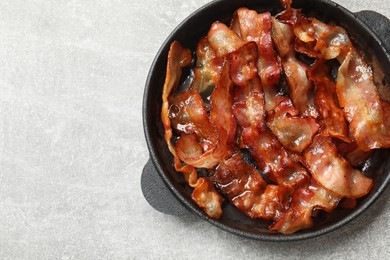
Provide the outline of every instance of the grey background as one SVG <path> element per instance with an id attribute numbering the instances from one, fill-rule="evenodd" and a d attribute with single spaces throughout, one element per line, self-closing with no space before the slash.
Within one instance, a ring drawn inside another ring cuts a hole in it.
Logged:
<path id="1" fill-rule="evenodd" d="M 166 37 L 184 18 L 208 1 L 157 0 L 45 1 L 0 0 L 0 259 L 235 259 L 246 258 L 299 259 L 303 257 L 342 259 L 357 259 L 390 257 L 389 240 L 390 202 L 387 198 L 390 194 L 389 188 L 377 203 L 359 218 L 343 228 L 326 236 L 302 242 L 290 243 L 275 243 L 251 241 L 225 232 L 192 215 L 184 219 L 159 213 L 148 205 L 141 193 L 140 180 L 142 169 L 149 157 L 142 129 L 142 98 L 146 76 L 155 54 Z M 367 9 L 374 10 L 390 18 L 390 2 L 382 0 L 335 0 L 352 11 Z"/>

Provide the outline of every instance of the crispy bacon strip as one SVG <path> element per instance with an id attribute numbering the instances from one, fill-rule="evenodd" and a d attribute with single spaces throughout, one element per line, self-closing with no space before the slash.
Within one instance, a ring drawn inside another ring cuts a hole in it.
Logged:
<path id="1" fill-rule="evenodd" d="M 192 89 L 176 95 L 170 98 L 171 105 L 169 111 L 169 115 L 171 119 L 171 124 L 173 128 L 181 132 L 182 134 L 178 139 L 176 143 L 176 151 L 179 158 L 184 162 L 194 167 L 212 169 L 223 159 L 229 157 L 229 150 L 223 142 L 219 142 L 217 130 L 214 125 L 210 122 L 204 103 L 199 93 L 196 90 Z"/>
<path id="2" fill-rule="evenodd" d="M 373 151 L 372 150 L 368 151 L 364 151 L 360 149 L 356 143 L 356 142 L 349 143 L 343 142 L 335 142 L 337 148 L 339 153 L 343 157 L 353 166 L 358 166 L 369 158 Z"/>
<path id="3" fill-rule="evenodd" d="M 240 8 L 236 11 L 237 15 L 237 21 L 239 25 L 241 37 L 248 42 L 252 41 L 256 42 L 258 49 L 258 62 L 257 67 L 263 85 L 273 86 L 279 83 L 279 80 L 282 73 L 281 63 L 278 59 L 275 52 L 271 35 L 271 14 L 267 12 L 259 14 L 256 11 L 245 8 Z"/>
<path id="4" fill-rule="evenodd" d="M 349 123 L 350 134 L 353 140 L 354 138 L 360 149 L 367 151 L 371 149 L 390 147 L 390 131 L 384 122 L 383 103 L 380 98 L 378 91 L 373 81 L 373 75 L 371 69 L 365 62 L 361 56 L 352 44 L 347 33 L 342 27 L 329 25 L 321 22 L 313 18 L 306 18 L 301 15 L 299 21 L 295 27 L 294 32 L 301 41 L 307 43 L 306 47 L 311 49 L 307 50 L 306 53 L 311 53 L 316 57 L 321 57 L 324 59 L 332 59 L 336 58 L 341 64 L 338 73 L 336 88 L 339 102 Z"/>
<path id="5" fill-rule="evenodd" d="M 243 130 L 242 135 L 243 140 L 248 149 L 260 168 L 269 180 L 290 190 L 292 190 L 307 183 L 310 177 L 305 168 L 290 158 L 287 152 L 273 135 L 267 132 L 267 131 L 260 133 L 252 128 L 247 128 Z"/>
<path id="6" fill-rule="evenodd" d="M 284 234 L 290 234 L 302 229 L 306 229 L 311 227 L 314 225 L 313 218 L 313 214 L 319 209 L 329 212 L 333 211 L 337 206 L 341 198 L 340 196 L 324 188 L 313 179 L 308 187 L 302 187 L 296 190 L 295 191 L 292 196 L 292 200 L 289 207 L 279 220 L 277 220 L 274 224 L 270 226 L 270 230 L 278 231 Z"/>
<path id="7" fill-rule="evenodd" d="M 305 169 L 297 163 L 293 162 L 275 137 L 268 133 L 265 127 L 265 121 L 263 94 L 261 90 L 261 82 L 256 70 L 257 46 L 254 42 L 249 42 L 228 55 L 231 64 L 230 73 L 231 78 L 235 85 L 233 111 L 239 125 L 243 128 L 242 133 L 242 140 L 246 147 L 248 147 L 261 169 L 265 171 L 274 182 L 290 189 L 308 181 L 308 175 Z"/>
<path id="8" fill-rule="evenodd" d="M 362 174 L 359 170 L 355 169 L 343 158 L 338 153 L 336 147 L 329 137 L 321 135 L 317 135 L 314 139 L 313 143 L 304 153 L 308 168 L 312 174 L 312 177 L 327 189 L 337 194 L 342 197 L 355 198 L 361 197 L 369 193 L 373 185 L 373 180 Z"/>
<path id="9" fill-rule="evenodd" d="M 272 37 L 277 50 L 282 60 L 282 63 L 285 75 L 290 88 L 290 96 L 295 107 L 300 111 L 301 115 L 316 118 L 318 114 L 314 105 L 313 98 L 313 87 L 310 81 L 308 80 L 306 75 L 307 65 L 302 62 L 295 57 L 295 51 L 293 46 L 295 38 L 293 31 L 293 26 L 291 25 L 280 22 L 274 18 L 272 18 Z"/>
<path id="10" fill-rule="evenodd" d="M 230 29 L 224 24 L 220 22 L 214 22 L 211 27 L 208 33 L 208 39 L 211 46 L 214 50 L 218 58 L 219 57 L 223 57 L 232 52 L 242 47 L 246 42 L 239 37 L 235 32 Z"/>
<path id="11" fill-rule="evenodd" d="M 191 88 L 195 89 L 201 94 L 204 99 L 207 99 L 211 94 L 217 82 L 218 82 L 223 63 L 223 59 L 217 57 L 214 51 L 211 47 L 207 37 L 203 37 L 198 43 L 196 53 L 196 63 L 194 71 L 194 79 L 191 85 Z"/>
<path id="12" fill-rule="evenodd" d="M 271 14 L 267 12 L 259 14 L 256 11 L 245 8 L 239 8 L 235 13 L 232 24 L 236 27 L 235 31 L 245 40 L 248 42 L 252 41 L 256 42 L 258 49 L 258 56 L 257 67 L 263 89 L 265 96 L 265 107 L 266 111 L 272 110 L 281 100 L 282 96 L 278 94 L 276 86 L 279 82 L 282 71 L 281 63 L 277 57 L 274 48 L 271 35 Z"/>
<path id="13" fill-rule="evenodd" d="M 337 138 L 346 142 L 350 142 L 348 135 L 348 129 L 346 120 L 344 116 L 343 110 L 339 107 L 336 92 L 336 86 L 330 77 L 330 70 L 323 60 L 317 60 L 314 65 L 311 66 L 307 72 L 308 78 L 312 81 L 315 86 L 314 102 L 319 113 L 319 117 L 321 124 L 321 134 Z"/>
<path id="14" fill-rule="evenodd" d="M 314 18 L 307 18 L 300 14 L 298 20 L 294 27 L 294 32 L 298 40 L 295 48 L 300 52 L 314 58 L 320 58 L 328 60 L 337 58 L 341 63 L 344 60 L 349 50 L 353 46 L 346 31 L 341 27 L 326 24 Z"/>
<path id="15" fill-rule="evenodd" d="M 224 63 L 222 71 L 218 82 L 211 96 L 211 105 L 210 120 L 216 125 L 218 132 L 220 142 L 224 142 L 228 145 L 231 145 L 235 143 L 236 128 L 237 124 L 236 120 L 232 111 L 233 99 L 232 93 L 234 85 L 230 78 L 230 62 L 226 61 Z"/>
<path id="16" fill-rule="evenodd" d="M 269 185 L 265 182 L 255 168 L 246 163 L 243 159 L 241 153 L 237 153 L 229 159 L 220 164 L 216 170 L 215 174 L 210 178 L 213 182 L 222 193 L 243 213 L 252 218 L 260 218 L 268 220 L 277 219 L 283 212 L 287 202 L 286 197 L 287 190 L 281 186 Z"/>
<path id="17" fill-rule="evenodd" d="M 171 45 L 169 51 L 166 76 L 163 89 L 161 118 L 163 123 L 165 134 L 165 139 L 169 149 L 173 156 L 174 160 L 174 167 L 178 172 L 182 172 L 189 185 L 194 188 L 192 195 L 192 197 L 208 216 L 218 219 L 222 213 L 221 202 L 222 204 L 222 198 L 211 183 L 211 182 L 204 178 L 198 178 L 197 173 L 194 167 L 189 165 L 183 165 L 177 155 L 174 144 L 172 142 L 172 133 L 171 124 L 169 116 L 169 96 L 178 86 L 182 71 L 182 69 L 190 64 L 191 60 L 191 51 L 183 48 L 179 42 L 175 41 Z"/>
<path id="18" fill-rule="evenodd" d="M 352 48 L 339 68 L 337 80 L 337 93 L 340 105 L 344 110 L 345 115 L 349 123 L 350 133 L 357 143 L 359 148 L 366 151 L 377 148 L 386 148 L 390 147 L 390 131 L 389 124 L 386 124 L 386 119 L 384 109 L 388 104 L 380 99 L 376 86 L 374 85 L 372 72 L 370 68 L 364 61 L 357 51 Z"/>
<path id="19" fill-rule="evenodd" d="M 312 117 L 303 117 L 297 116 L 295 110 L 292 105 L 289 99 L 286 99 L 286 101 L 280 103 L 274 110 L 270 112 L 267 120 L 267 124 L 273 133 L 284 147 L 294 152 L 301 152 L 309 146 L 312 141 L 313 136 L 317 133 L 319 127 L 315 121 Z"/>
<path id="20" fill-rule="evenodd" d="M 234 98 L 233 111 L 236 118 L 241 127 L 245 128 L 248 127 L 257 127 L 259 131 L 264 131 L 265 123 L 264 96 L 261 87 L 261 82 L 256 70 L 257 48 L 256 44 L 254 42 L 250 42 L 239 49 L 229 54 L 229 59 L 231 64 L 230 75 L 232 80 L 237 87 L 234 92 Z"/>

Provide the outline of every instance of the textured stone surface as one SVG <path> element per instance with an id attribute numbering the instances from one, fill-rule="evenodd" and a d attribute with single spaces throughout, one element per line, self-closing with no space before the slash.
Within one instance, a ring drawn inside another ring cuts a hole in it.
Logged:
<path id="1" fill-rule="evenodd" d="M 0 259 L 233 259 L 246 258 L 299 259 L 306 257 L 341 259 L 349 258 L 358 259 L 390 257 L 389 236 L 390 212 L 390 188 L 372 208 L 352 223 L 326 236 L 302 242 L 288 243 L 270 243 L 247 240 L 225 232 L 194 216 L 183 218 L 158 213 L 143 198 L 140 186 L 141 172 L 149 157 L 142 129 L 142 95 L 147 72 L 160 45 L 171 31 L 188 15 L 208 1 L 156 0 L 46 1 L 0 0 Z M 335 0 L 352 11 L 372 9 L 390 18 L 390 2 L 381 0 Z"/>

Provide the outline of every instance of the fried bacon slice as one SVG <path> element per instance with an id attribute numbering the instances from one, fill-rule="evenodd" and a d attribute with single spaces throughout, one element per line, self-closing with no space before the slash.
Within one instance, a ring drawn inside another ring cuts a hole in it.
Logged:
<path id="1" fill-rule="evenodd" d="M 313 179 L 308 187 L 301 187 L 294 191 L 289 207 L 277 221 L 270 226 L 270 230 L 278 231 L 284 234 L 290 234 L 302 229 L 306 229 L 314 226 L 313 217 L 319 210 L 330 212 L 336 208 L 341 198 L 340 196 L 324 188 Z"/>
<path id="2" fill-rule="evenodd" d="M 378 148 L 386 148 L 390 147 L 390 132 L 386 126 L 383 111 L 383 103 L 387 104 L 381 100 L 373 80 L 372 70 L 365 62 L 351 42 L 347 33 L 342 27 L 329 25 L 325 24 L 314 18 L 307 18 L 300 14 L 299 22 L 295 26 L 294 30 L 295 34 L 305 45 L 306 51 L 301 47 L 301 51 L 313 57 L 320 57 L 327 60 L 332 59 L 337 59 L 341 64 L 338 73 L 336 88 L 339 102 L 349 123 L 350 137 L 355 140 L 360 149 L 367 151 Z"/>
<path id="3" fill-rule="evenodd" d="M 294 26 L 294 34 L 296 35 L 297 39 L 295 47 L 298 51 L 314 58 L 320 58 L 328 60 L 337 58 L 341 64 L 352 46 L 349 36 L 343 27 L 326 24 L 314 18 L 308 18 L 299 13 L 298 16 L 297 22 Z"/>
<path id="4" fill-rule="evenodd" d="M 242 128 L 242 133 L 241 138 L 245 147 L 247 147 L 261 168 L 269 177 L 273 181 L 279 185 L 292 189 L 308 181 L 309 176 L 306 170 L 299 164 L 290 159 L 287 153 L 276 138 L 265 128 L 264 99 L 261 87 L 261 82 L 256 70 L 257 46 L 254 42 L 250 42 L 229 53 L 228 58 L 230 61 L 230 76 L 234 84 L 237 86 L 234 91 L 234 95 L 233 112 L 237 120 L 238 125 Z M 237 35 L 232 40 L 238 42 Z M 219 48 L 226 48 L 222 46 Z M 225 28 L 226 31 L 230 30 Z"/>
<path id="5" fill-rule="evenodd" d="M 180 43 L 175 40 L 171 45 L 169 50 L 167 68 L 165 81 L 163 89 L 162 102 L 162 108 L 161 117 L 163 124 L 165 135 L 165 139 L 169 149 L 173 156 L 175 171 L 182 172 L 186 181 L 194 190 L 192 194 L 193 199 L 205 212 L 209 216 L 216 219 L 220 218 L 222 211 L 221 205 L 222 201 L 222 197 L 215 189 L 211 182 L 205 178 L 198 178 L 197 173 L 194 167 L 190 165 L 183 165 L 177 155 L 175 147 L 172 141 L 172 133 L 171 124 L 169 116 L 169 97 L 173 91 L 177 88 L 182 73 L 182 69 L 191 63 L 191 51 L 182 47 Z"/>
<path id="6" fill-rule="evenodd" d="M 359 170 L 352 168 L 348 161 L 339 155 L 336 146 L 328 136 L 318 135 L 314 139 L 312 145 L 305 151 L 304 155 L 308 168 L 312 174 L 312 178 L 319 182 L 324 187 L 342 197 L 353 198 L 359 198 L 369 193 L 373 185 L 373 180 L 362 174 Z"/>
<path id="7" fill-rule="evenodd" d="M 294 34 L 292 25 L 283 23 L 272 17 L 272 37 L 276 48 L 282 61 L 284 71 L 290 90 L 290 97 L 295 107 L 299 110 L 301 115 L 316 118 L 318 114 L 315 107 L 313 99 L 313 87 L 306 75 L 306 71 L 309 67 L 297 58 L 296 58 L 294 46 L 295 35 Z"/>
<path id="8" fill-rule="evenodd" d="M 249 127 L 257 127 L 259 131 L 264 131 L 265 123 L 264 98 L 263 92 L 262 92 L 260 79 L 257 73 L 256 67 L 257 53 L 257 45 L 253 42 L 249 42 L 237 50 L 229 54 L 230 66 L 230 76 L 234 84 L 237 86 L 234 91 L 234 97 L 233 112 L 240 126 L 244 128 Z"/>
<path id="9" fill-rule="evenodd" d="M 211 104 L 210 121 L 216 125 L 218 132 L 220 142 L 223 142 L 228 145 L 233 145 L 235 141 L 237 122 L 235 117 L 232 111 L 233 101 L 233 89 L 234 85 L 230 77 L 230 63 L 225 60 L 219 79 L 213 92 L 210 99 L 211 100 Z"/>
<path id="10" fill-rule="evenodd" d="M 217 57 L 214 51 L 211 47 L 207 37 L 203 37 L 198 43 L 196 51 L 196 62 L 194 72 L 194 78 L 192 82 L 191 87 L 199 92 L 205 101 L 210 96 L 215 86 L 219 79 L 219 76 L 221 72 L 223 63 L 223 59 Z"/>
<path id="11" fill-rule="evenodd" d="M 208 39 L 211 46 L 214 50 L 218 58 L 219 57 L 224 57 L 230 53 L 242 47 L 246 42 L 239 37 L 235 32 L 230 29 L 224 24 L 220 22 L 214 22 L 211 27 L 208 33 Z"/>
<path id="12" fill-rule="evenodd" d="M 256 66 L 260 77 L 265 97 L 265 109 L 268 113 L 268 126 L 282 144 L 285 147 L 293 151 L 302 152 L 311 142 L 312 136 L 317 132 L 318 128 L 313 118 L 302 118 L 298 116 L 299 112 L 293 106 L 289 98 L 280 94 L 276 86 L 279 82 L 282 70 L 280 62 L 276 55 L 273 44 L 271 34 L 271 16 L 269 12 L 258 14 L 256 11 L 245 8 L 239 8 L 235 14 L 232 22 L 232 26 L 241 37 L 248 42 L 256 42 L 258 51 L 258 57 Z M 285 135 L 287 128 L 289 133 Z M 251 71 L 255 71 L 254 67 Z"/>
<path id="13" fill-rule="evenodd" d="M 170 103 L 169 114 L 172 128 L 180 132 L 181 134 L 176 143 L 176 148 L 177 156 L 185 163 L 194 167 L 212 169 L 223 159 L 229 157 L 229 150 L 224 143 L 219 141 L 217 129 L 210 121 L 207 113 L 206 108 L 200 95 L 196 90 L 190 88 L 190 90 L 177 94 L 169 99 Z"/>
<path id="14" fill-rule="evenodd" d="M 235 206 L 243 213 L 252 218 L 259 218 L 268 220 L 277 219 L 283 213 L 287 203 L 286 195 L 287 190 L 281 186 L 271 185 L 267 184 L 256 169 L 248 164 L 244 161 L 241 153 L 236 153 L 230 158 L 219 165 L 211 178 L 212 181 L 216 186 L 228 199 Z"/>
<path id="15" fill-rule="evenodd" d="M 338 103 L 336 88 L 335 84 L 330 77 L 330 71 L 324 60 L 318 60 L 307 71 L 308 78 L 312 81 L 315 87 L 314 102 L 319 113 L 319 119 L 321 123 L 321 134 L 337 138 L 346 142 L 350 142 L 348 135 L 348 125 L 343 112 Z"/>
<path id="16" fill-rule="evenodd" d="M 285 101 L 279 103 L 277 107 L 272 111 L 269 112 L 267 120 L 267 124 L 271 131 L 278 139 L 283 146 L 291 151 L 296 152 L 301 152 L 309 146 L 312 141 L 313 136 L 317 133 L 319 127 L 314 118 L 310 117 L 300 117 L 297 113 L 299 112 L 294 109 L 290 100 L 286 99 Z"/>
<path id="17" fill-rule="evenodd" d="M 384 110 L 389 104 L 381 100 L 373 80 L 373 76 L 372 71 L 357 51 L 352 48 L 339 68 L 336 86 L 337 86 L 337 93 L 340 105 L 344 110 L 345 115 L 349 123 L 350 134 L 355 140 L 360 149 L 366 151 L 377 148 L 386 148 L 390 147 L 390 130 L 389 125 L 386 121 Z"/>
<path id="18" fill-rule="evenodd" d="M 246 41 L 249 42 L 253 41 L 257 44 L 258 50 L 258 64 L 257 62 L 258 73 L 260 77 L 264 89 L 265 86 L 274 88 L 275 85 L 279 83 L 280 77 L 282 73 L 281 63 L 277 57 L 274 48 L 271 35 L 271 14 L 267 12 L 259 14 L 256 11 L 245 8 L 239 8 L 235 13 L 232 24 L 236 24 L 237 29 L 234 30 Z"/>
<path id="19" fill-rule="evenodd" d="M 309 181 L 310 177 L 306 169 L 299 163 L 290 158 L 288 152 L 283 148 L 275 137 L 267 131 L 260 133 L 252 128 L 247 128 L 243 130 L 242 135 L 243 141 L 260 168 L 268 179 L 273 182 L 290 190 L 296 189 L 296 188 L 305 184 Z"/>

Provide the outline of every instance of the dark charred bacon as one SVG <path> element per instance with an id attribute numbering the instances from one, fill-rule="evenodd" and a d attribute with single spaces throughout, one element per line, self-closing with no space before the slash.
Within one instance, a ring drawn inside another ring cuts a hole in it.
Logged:
<path id="1" fill-rule="evenodd" d="M 328 212 L 334 211 L 341 198 L 340 196 L 324 188 L 314 180 L 312 180 L 309 186 L 298 188 L 292 195 L 292 200 L 289 207 L 281 217 L 281 218 L 271 225 L 270 230 L 278 231 L 284 234 L 290 234 L 302 229 L 310 228 L 314 225 L 313 218 L 317 210 L 322 210 Z"/>
<path id="2" fill-rule="evenodd" d="M 286 189 L 282 187 L 273 185 L 267 185 L 255 168 L 246 163 L 243 159 L 241 153 L 237 153 L 219 165 L 211 179 L 216 186 L 228 199 L 228 200 L 245 214 L 252 218 L 260 218 L 268 220 L 271 220 L 279 217 L 284 210 L 287 201 L 286 198 Z"/>
<path id="3" fill-rule="evenodd" d="M 337 138 L 346 142 L 349 142 L 348 133 L 348 126 L 342 110 L 339 106 L 338 103 L 335 84 L 330 77 L 330 70 L 323 60 L 317 60 L 307 71 L 308 78 L 312 81 L 315 87 L 314 102 L 319 113 L 319 120 L 321 123 L 321 134 Z"/>
<path id="4" fill-rule="evenodd" d="M 373 183 L 372 179 L 369 178 L 362 174 L 359 170 L 355 169 L 343 158 L 339 155 L 336 147 L 329 137 L 321 135 L 317 135 L 314 139 L 313 144 L 306 150 L 304 154 L 308 168 L 312 174 L 312 177 L 324 187 L 342 197 L 357 198 L 364 196 L 371 190 Z"/>
<path id="5" fill-rule="evenodd" d="M 281 59 L 284 71 L 290 90 L 290 96 L 295 107 L 299 110 L 301 115 L 316 118 L 318 114 L 314 105 L 313 98 L 313 87 L 311 83 L 307 78 L 306 71 L 308 68 L 306 64 L 296 58 L 294 46 L 293 46 L 295 38 L 292 25 L 280 22 L 274 18 L 272 18 L 272 35 L 274 43 Z"/>
<path id="6" fill-rule="evenodd" d="M 183 165 L 177 155 L 174 144 L 172 142 L 172 133 L 171 124 L 169 116 L 169 103 L 168 99 L 170 95 L 178 86 L 182 71 L 182 69 L 190 64 L 191 60 L 191 54 L 190 50 L 184 48 L 175 40 L 171 45 L 169 50 L 167 68 L 166 77 L 163 89 L 161 118 L 163 123 L 165 134 L 165 139 L 169 149 L 173 156 L 175 170 L 183 173 L 185 179 L 194 190 L 191 197 L 196 201 L 200 208 L 204 210 L 207 215 L 213 218 L 219 218 L 222 213 L 221 202 L 222 204 L 222 198 L 211 183 L 211 182 L 204 178 L 198 178 L 197 173 L 194 167 L 189 165 Z"/>

